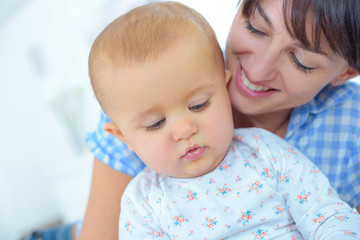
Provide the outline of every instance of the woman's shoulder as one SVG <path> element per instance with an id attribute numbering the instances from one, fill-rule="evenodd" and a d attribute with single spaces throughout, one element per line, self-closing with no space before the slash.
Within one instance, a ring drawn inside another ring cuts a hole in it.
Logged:
<path id="1" fill-rule="evenodd" d="M 358 139 L 360 131 L 360 84 L 351 80 L 341 86 L 335 87 L 330 85 L 325 88 L 310 102 L 293 110 L 292 112 L 285 139 L 304 151 L 305 151 L 309 157 L 309 153 L 306 151 L 314 148 L 308 148 L 310 142 L 318 142 L 321 146 L 329 141 L 334 141 L 340 137 L 350 142 L 354 142 L 354 139 Z"/>
<path id="2" fill-rule="evenodd" d="M 353 79 L 355 80 L 350 80 L 343 84 L 342 87 L 343 87 L 345 91 L 350 92 L 355 95 L 358 96 L 360 96 L 360 79 L 358 80 Z"/>
<path id="3" fill-rule="evenodd" d="M 328 107 L 324 109 L 337 116 L 349 117 L 353 120 L 360 121 L 360 114 L 360 83 L 353 81 L 349 81 L 339 87 L 333 87 L 328 93 L 330 98 L 325 102 Z"/>
<path id="4" fill-rule="evenodd" d="M 332 119 L 337 120 L 345 118 L 350 118 L 352 122 L 356 121 L 360 121 L 357 117 L 360 116 L 360 84 L 357 82 L 351 80 L 340 86 L 335 87 L 331 85 L 329 85 L 322 90 L 314 99 L 307 103 L 299 107 L 294 109 L 292 113 L 292 121 L 296 123 L 299 121 L 301 122 L 311 114 L 315 119 L 323 119 L 327 121 Z"/>
<path id="5" fill-rule="evenodd" d="M 360 82 L 354 81 L 355 80 L 351 80 L 338 87 L 329 87 L 328 91 L 325 91 L 325 94 L 329 95 L 330 100 L 331 99 L 335 99 L 337 104 L 334 105 L 338 106 L 336 105 L 349 104 L 353 104 L 351 103 L 358 104 L 360 101 Z"/>
<path id="6" fill-rule="evenodd" d="M 323 102 L 329 105 L 334 104 L 332 105 L 336 106 L 348 103 L 358 103 L 360 100 L 360 83 L 353 80 L 352 80 L 345 82 L 343 85 L 334 87 L 335 86 L 330 85 L 318 94 L 318 96 L 314 99 L 318 102 Z"/>

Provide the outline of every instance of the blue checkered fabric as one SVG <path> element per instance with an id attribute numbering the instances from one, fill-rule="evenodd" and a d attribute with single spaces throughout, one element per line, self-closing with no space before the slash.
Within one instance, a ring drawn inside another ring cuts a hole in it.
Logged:
<path id="1" fill-rule="evenodd" d="M 100 160 L 114 169 L 122 172 L 131 176 L 136 176 L 139 172 L 145 168 L 144 164 L 135 153 L 129 150 L 126 144 L 119 140 L 115 137 L 103 129 L 104 124 L 111 121 L 104 112 L 101 112 L 100 120 L 96 131 L 87 134 L 86 142 L 90 150 L 98 160 Z"/>
<path id="2" fill-rule="evenodd" d="M 312 160 L 328 177 L 332 185 L 338 192 L 341 198 L 353 207 L 360 205 L 360 84 L 353 82 L 349 82 L 339 87 L 329 86 L 322 90 L 313 100 L 306 104 L 293 110 L 291 116 L 287 132 L 285 138 L 290 144 L 294 145 Z"/>
<path id="3" fill-rule="evenodd" d="M 307 155 L 329 178 L 330 182 L 337 190 L 343 200 L 347 202 L 353 207 L 360 205 L 360 85 L 353 82 L 349 82 L 337 88 L 329 86 L 322 90 L 313 100 L 306 104 L 293 110 L 291 116 L 285 139 Z M 103 130 L 103 125 L 111 120 L 102 112 L 101 117 L 98 127 L 96 131 L 88 134 L 87 139 L 87 143 L 90 149 L 98 159 L 113 168 L 129 175 L 134 176 L 142 170 L 145 166 L 137 156 L 137 155 L 129 150 L 125 144 Z"/>

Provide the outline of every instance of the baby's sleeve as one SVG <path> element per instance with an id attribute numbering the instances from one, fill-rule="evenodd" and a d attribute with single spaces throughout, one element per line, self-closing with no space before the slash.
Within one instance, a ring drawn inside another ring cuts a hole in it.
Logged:
<path id="1" fill-rule="evenodd" d="M 294 147 L 290 145 L 282 139 L 268 132 L 264 132 L 264 142 L 268 147 L 268 151 L 276 176 L 278 185 L 278 189 L 286 200 L 286 204 L 289 211 L 296 224 L 297 229 L 305 238 L 312 239 L 360 239 L 360 215 L 346 203 L 340 199 L 338 195 L 331 186 L 326 176 L 303 154 Z"/>
<path id="2" fill-rule="evenodd" d="M 109 133 L 105 131 L 103 127 L 105 123 L 111 122 L 107 115 L 102 111 L 98 125 L 96 130 L 87 134 L 86 142 L 90 150 L 98 160 L 108 165 L 114 169 L 124 173 L 131 176 L 135 176 L 141 171 L 145 168 L 145 165 L 136 154 L 129 149 L 126 144 L 121 141 Z"/>

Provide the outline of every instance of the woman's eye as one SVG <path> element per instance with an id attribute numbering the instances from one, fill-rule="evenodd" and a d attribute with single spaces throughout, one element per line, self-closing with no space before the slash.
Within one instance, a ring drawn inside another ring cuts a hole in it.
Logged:
<path id="1" fill-rule="evenodd" d="M 209 104 L 209 100 L 206 100 L 206 101 L 200 104 L 199 104 L 192 106 L 189 107 L 189 110 L 197 112 L 200 111 L 204 110 Z"/>
<path id="2" fill-rule="evenodd" d="M 315 69 L 317 68 L 308 67 L 300 63 L 300 62 L 293 53 L 290 53 L 290 57 L 293 62 L 297 68 L 301 71 L 305 73 L 310 73 Z"/>
<path id="3" fill-rule="evenodd" d="M 266 34 L 260 31 L 259 31 L 252 26 L 249 20 L 247 20 L 245 21 L 246 25 L 246 28 L 253 34 L 260 36 L 266 36 Z"/>
<path id="4" fill-rule="evenodd" d="M 146 127 L 146 130 L 154 130 L 158 129 L 163 126 L 163 123 L 164 125 L 166 119 L 164 118 L 158 121 L 153 124 L 150 124 L 152 125 Z"/>

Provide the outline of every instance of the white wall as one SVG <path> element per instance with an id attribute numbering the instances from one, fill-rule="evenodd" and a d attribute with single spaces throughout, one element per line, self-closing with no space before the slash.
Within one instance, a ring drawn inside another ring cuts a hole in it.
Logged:
<path id="1" fill-rule="evenodd" d="M 28 0 L 7 1 L 3 0 L 0 4 L 0 81 L 0 147 L 2 155 L 0 159 L 0 240 L 14 240 L 34 228 L 56 221 L 73 222 L 84 214 L 90 184 L 92 157 L 84 145 L 85 133 L 96 126 L 99 108 L 92 94 L 87 75 L 87 58 L 92 41 L 102 28 L 111 20 L 129 8 L 147 1 L 142 0 Z M 230 25 L 237 1 L 199 0 L 195 1 L 186 0 L 182 1 L 200 11 L 214 27 L 222 46 L 224 46 L 226 35 Z M 66 123 L 65 119 L 70 119 L 71 123 Z"/>
<path id="2" fill-rule="evenodd" d="M 30 1 L 6 22 L 2 22 L 0 32 L 0 75 L 2 90 L 0 96 L 1 123 L 0 128 L 0 145 L 2 155 L 0 165 L 0 189 L 1 193 L 0 204 L 0 239 L 18 239 L 20 235 L 32 228 L 58 220 L 67 220 L 73 216 L 65 211 L 72 206 L 78 205 L 75 214 L 82 214 L 85 198 L 80 193 L 87 195 L 88 180 L 91 172 L 91 157 L 85 159 L 86 151 L 84 145 L 77 149 L 72 148 L 70 143 L 73 138 L 69 137 L 70 129 L 63 125 L 63 120 L 56 115 L 57 111 L 52 107 L 50 98 L 60 101 L 61 96 L 60 87 L 67 92 L 76 91 L 78 86 L 71 81 L 76 78 L 76 83 L 82 86 L 83 92 L 71 96 L 80 104 L 72 115 L 82 120 L 89 114 L 88 110 L 95 110 L 97 106 L 89 91 L 85 90 L 88 86 L 86 72 L 86 54 L 88 50 L 87 39 L 82 39 L 74 25 L 70 23 L 72 19 L 68 11 L 66 2 L 34 0 Z M 65 182 L 69 177 L 75 180 L 74 185 L 61 192 Z M 75 135 L 84 138 L 85 129 L 92 121 L 85 121 L 85 127 Z M 76 192 L 74 186 L 80 186 L 83 182 L 87 182 L 82 191 Z M 65 108 L 69 109 L 68 105 L 61 100 Z M 51 90 L 56 94 L 52 96 L 48 95 Z M 83 175 L 81 180 L 75 177 Z M 67 199 L 63 195 L 68 195 Z"/>

